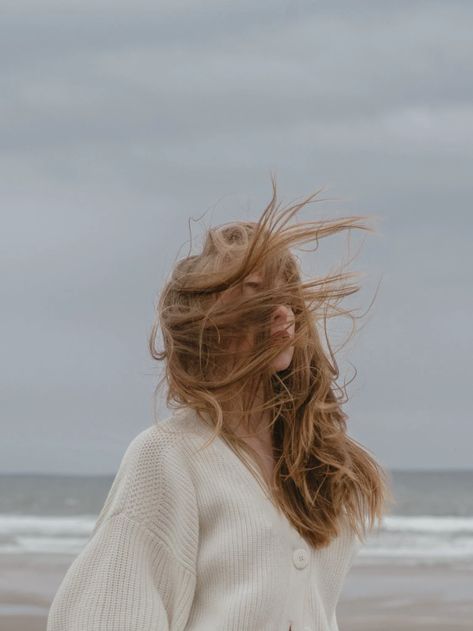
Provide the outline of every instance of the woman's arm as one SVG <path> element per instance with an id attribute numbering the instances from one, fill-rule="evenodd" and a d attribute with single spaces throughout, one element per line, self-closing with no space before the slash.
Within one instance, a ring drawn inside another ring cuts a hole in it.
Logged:
<path id="1" fill-rule="evenodd" d="M 69 568 L 52 603 L 48 618 L 47 631 L 167 631 L 184 628 L 192 601 L 195 587 L 195 575 L 176 561 L 170 550 L 147 529 L 121 512 L 104 521 L 91 539 Z"/>
<path id="2" fill-rule="evenodd" d="M 195 592 L 199 524 L 197 506 L 193 483 L 185 453 L 178 435 L 171 436 L 158 427 L 152 427 L 138 435 L 128 447 L 88 542 L 69 568 L 55 596 L 49 611 L 47 631 L 180 631 L 185 628 Z"/>

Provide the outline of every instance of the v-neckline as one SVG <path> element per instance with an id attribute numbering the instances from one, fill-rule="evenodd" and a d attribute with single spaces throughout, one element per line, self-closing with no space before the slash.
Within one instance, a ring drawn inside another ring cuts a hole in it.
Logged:
<path id="1" fill-rule="evenodd" d="M 246 473 L 250 475 L 258 484 L 262 489 L 266 497 L 271 501 L 271 496 L 268 484 L 260 470 L 258 464 L 246 454 L 241 457 L 223 437 L 218 435 L 216 438 L 223 446 L 226 450 L 231 452 L 232 456 L 237 460 L 240 468 L 243 467 Z M 249 465 L 241 458 L 246 457 L 250 463 Z"/>
<path id="2" fill-rule="evenodd" d="M 250 477 L 260 488 L 267 500 L 276 507 L 272 498 L 271 492 L 267 483 L 257 464 L 250 456 L 245 454 L 246 457 L 251 464 L 247 464 L 227 441 L 220 435 L 218 434 L 214 437 L 212 442 L 216 442 L 221 445 L 224 450 L 230 453 L 230 455 L 238 469 L 245 475 Z M 198 425 L 210 436 L 215 432 L 194 412 L 196 422 L 200 424 Z"/>
<path id="3" fill-rule="evenodd" d="M 247 465 L 221 435 L 217 434 L 210 444 L 214 443 L 227 453 L 230 461 L 234 463 L 235 469 L 240 475 L 242 480 L 250 479 L 251 483 L 260 495 L 263 494 L 264 499 L 268 502 L 272 512 L 284 523 L 286 528 L 288 528 L 292 531 L 298 532 L 296 528 L 275 501 L 266 481 L 260 472 L 257 464 L 247 456 L 254 468 L 254 474 L 250 465 Z M 212 436 L 213 430 L 193 410 L 194 416 L 194 420 L 198 425 L 201 430 L 201 435 Z M 276 525 L 276 520 L 272 522 Z"/>

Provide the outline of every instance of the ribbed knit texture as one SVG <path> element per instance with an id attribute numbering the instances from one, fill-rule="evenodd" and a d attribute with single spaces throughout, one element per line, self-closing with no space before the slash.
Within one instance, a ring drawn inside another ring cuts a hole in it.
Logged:
<path id="1" fill-rule="evenodd" d="M 89 540 L 69 568 L 55 596 L 49 612 L 47 631 L 289 631 L 338 631 L 335 608 L 347 573 L 361 544 L 345 524 L 340 536 L 326 548 L 319 550 L 310 547 L 268 497 L 259 475 L 255 476 L 224 440 L 218 437 L 207 447 L 197 452 L 213 432 L 189 409 L 175 411 L 169 418 L 143 431 L 134 438 L 127 449 Z"/>

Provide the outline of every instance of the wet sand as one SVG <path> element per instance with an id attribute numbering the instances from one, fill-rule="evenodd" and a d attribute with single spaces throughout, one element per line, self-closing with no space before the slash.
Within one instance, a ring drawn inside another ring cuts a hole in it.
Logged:
<path id="1" fill-rule="evenodd" d="M 410 631 L 419 630 L 440 631 L 473 630 L 473 570 L 465 566 L 400 567 L 386 564 L 368 567 L 354 564 L 347 578 L 336 611 L 340 631 Z M 73 557 L 65 556 L 37 555 L 23 556 L 2 554 L 0 558 L 0 631 L 45 631 L 47 614 L 51 601 Z"/>
<path id="2" fill-rule="evenodd" d="M 385 565 L 373 567 L 353 567 L 348 576 L 337 609 L 337 615 L 340 631 L 404 631 L 419 630 L 440 631 L 473 630 L 473 569 L 464 563 L 456 566 L 404 567 Z"/>

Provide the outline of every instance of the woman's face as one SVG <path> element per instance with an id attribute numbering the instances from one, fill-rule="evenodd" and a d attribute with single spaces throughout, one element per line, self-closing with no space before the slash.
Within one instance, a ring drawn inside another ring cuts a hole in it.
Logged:
<path id="1" fill-rule="evenodd" d="M 294 337 L 295 329 L 295 320 L 292 308 L 288 305 L 280 304 L 275 309 L 272 316 L 271 327 L 271 335 L 282 332 L 292 338 Z M 241 292 L 243 297 L 247 297 L 256 296 L 261 289 L 262 279 L 260 272 L 255 272 L 246 277 L 242 284 Z M 292 360 L 294 352 L 294 345 L 281 350 L 281 352 L 272 360 L 271 367 L 273 372 L 278 372 L 288 368 Z M 251 332 L 245 334 L 236 347 L 241 350 L 250 350 L 253 343 Z M 275 338 L 273 343 L 282 343 L 281 339 Z M 226 295 L 224 300 L 232 299 L 230 295 Z M 276 281 L 276 287 L 280 286 L 281 281 Z M 235 347 L 234 343 L 231 348 Z"/>

